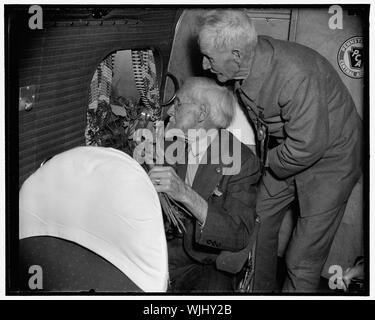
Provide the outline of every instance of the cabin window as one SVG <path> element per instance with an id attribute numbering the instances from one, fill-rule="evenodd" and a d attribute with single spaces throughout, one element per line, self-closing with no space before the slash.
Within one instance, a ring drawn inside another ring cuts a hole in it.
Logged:
<path id="1" fill-rule="evenodd" d="M 131 154 L 133 134 L 137 128 L 152 127 L 153 122 L 161 118 L 161 109 L 159 101 L 159 86 L 154 55 L 152 49 L 144 50 L 122 50 L 109 55 L 97 66 L 91 82 L 87 112 L 87 122 L 85 134 L 86 145 L 100 146 L 117 148 Z"/>

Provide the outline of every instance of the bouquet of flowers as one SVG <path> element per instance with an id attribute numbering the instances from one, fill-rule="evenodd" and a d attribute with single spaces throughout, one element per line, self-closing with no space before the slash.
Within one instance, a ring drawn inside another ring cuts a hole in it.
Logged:
<path id="1" fill-rule="evenodd" d="M 120 96 L 112 99 L 110 104 L 104 101 L 100 101 L 97 110 L 88 109 L 88 128 L 86 136 L 89 144 L 115 148 L 121 150 L 129 155 L 133 157 L 134 151 L 137 145 L 134 137 L 137 130 L 150 127 L 150 125 L 155 129 L 151 114 L 143 104 L 141 100 L 138 103 L 131 99 L 125 98 Z M 181 234 L 185 229 L 183 221 L 185 214 L 191 215 L 189 211 L 177 202 L 164 193 L 159 193 L 159 198 L 167 224 L 178 230 Z M 142 166 L 147 173 L 150 169 L 145 163 Z"/>

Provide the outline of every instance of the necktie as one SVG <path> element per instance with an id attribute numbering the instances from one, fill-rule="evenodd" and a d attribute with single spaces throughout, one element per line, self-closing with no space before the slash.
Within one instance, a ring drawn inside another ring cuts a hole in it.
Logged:
<path id="1" fill-rule="evenodd" d="M 194 154 L 192 150 L 190 143 L 188 146 L 188 161 L 186 174 L 185 181 L 189 186 L 192 186 L 199 164 L 199 155 L 198 153 Z"/>

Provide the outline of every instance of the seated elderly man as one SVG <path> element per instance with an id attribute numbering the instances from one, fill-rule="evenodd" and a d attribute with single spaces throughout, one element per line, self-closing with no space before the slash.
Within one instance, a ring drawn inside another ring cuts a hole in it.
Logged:
<path id="1" fill-rule="evenodd" d="M 178 163 L 174 166 L 156 166 L 148 173 L 158 192 L 164 192 L 183 205 L 191 212 L 191 217 L 186 217 L 185 224 L 186 231 L 168 241 L 170 288 L 172 292 L 225 292 L 233 291 L 236 273 L 243 267 L 247 259 L 255 223 L 255 209 L 256 187 L 259 177 L 259 163 L 252 151 L 225 129 L 231 122 L 236 101 L 234 96 L 227 88 L 219 86 L 212 79 L 195 77 L 187 79 L 177 94 L 175 103 L 169 111 L 171 117 L 169 128 L 178 129 L 184 133 L 188 146 L 186 152 L 187 163 Z M 230 167 L 224 155 L 232 151 L 232 163 Z M 234 164 L 237 160 L 238 166 Z"/>

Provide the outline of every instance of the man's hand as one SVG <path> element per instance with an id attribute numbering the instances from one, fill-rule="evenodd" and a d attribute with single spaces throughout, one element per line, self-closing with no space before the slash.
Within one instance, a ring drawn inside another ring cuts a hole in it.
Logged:
<path id="1" fill-rule="evenodd" d="M 204 225 L 207 215 L 208 205 L 206 201 L 180 178 L 172 167 L 166 167 L 156 166 L 150 170 L 148 174 L 158 193 L 159 192 L 163 192 L 167 194 L 173 199 L 180 202 L 184 204 L 189 211 L 194 215 L 201 225 Z"/>
<path id="2" fill-rule="evenodd" d="M 184 181 L 183 182 L 172 167 L 156 166 L 149 171 L 149 176 L 157 191 L 158 192 L 163 192 L 169 195 L 173 199 L 181 202 L 185 202 L 186 200 L 187 186 Z"/>

